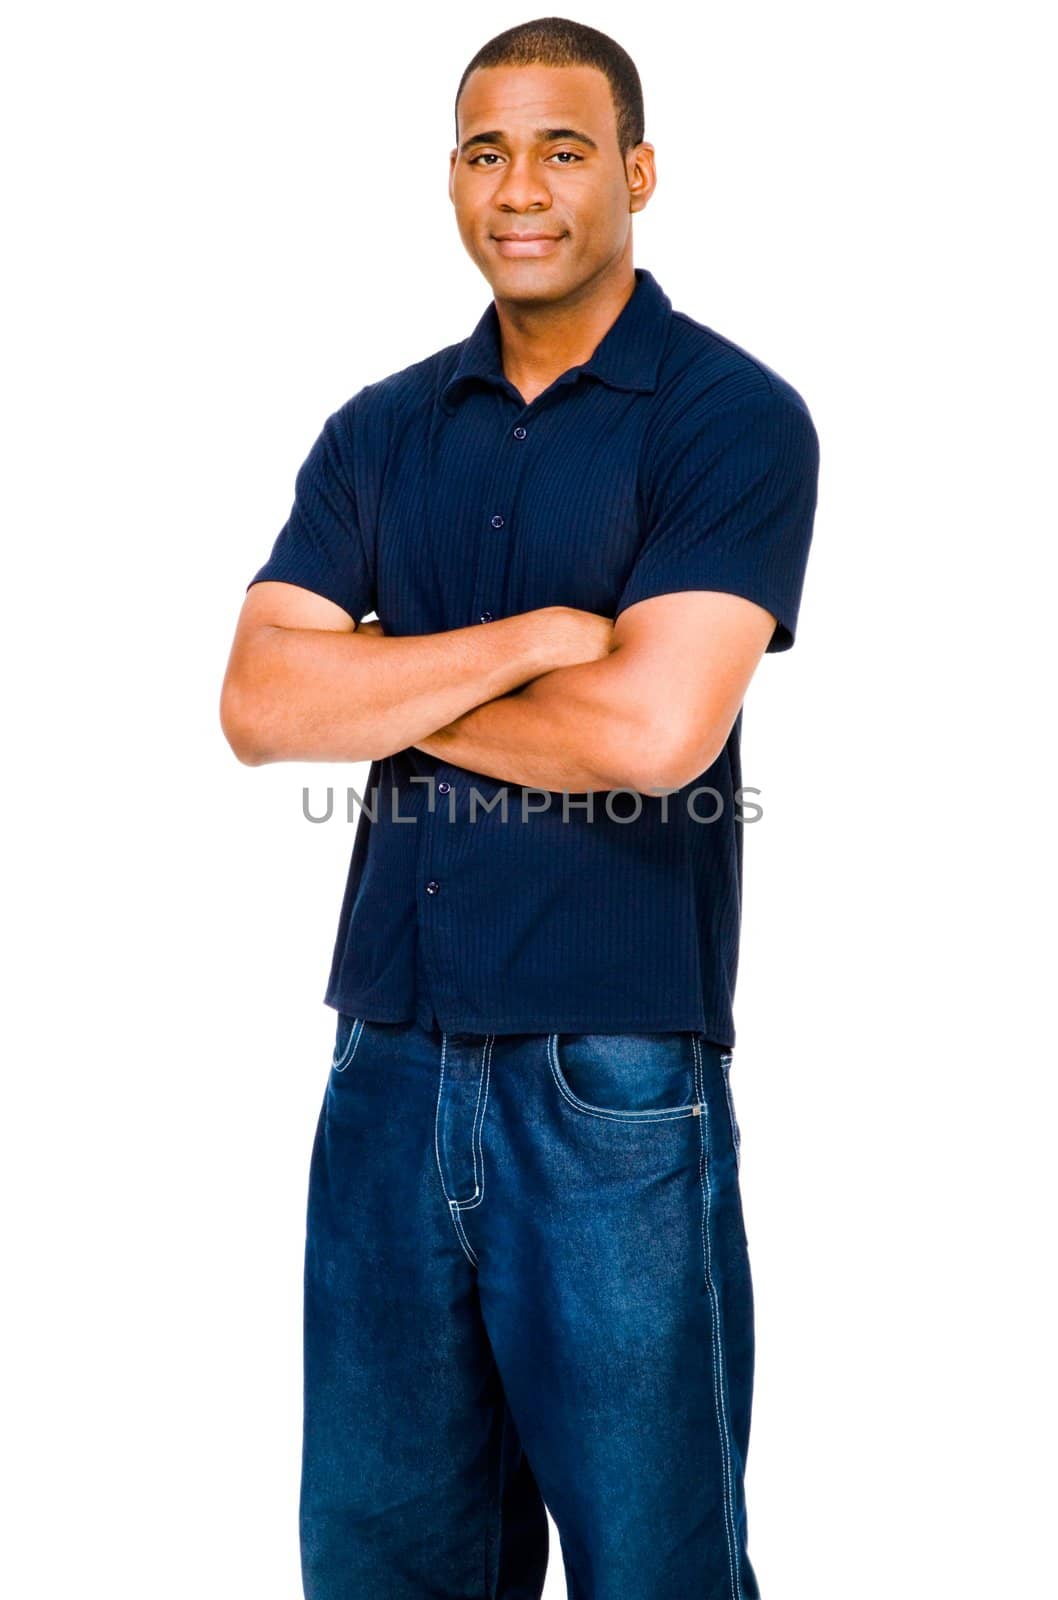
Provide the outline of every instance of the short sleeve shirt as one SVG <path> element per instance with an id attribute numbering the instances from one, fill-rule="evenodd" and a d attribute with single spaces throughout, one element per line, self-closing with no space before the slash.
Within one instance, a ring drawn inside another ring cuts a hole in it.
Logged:
<path id="1" fill-rule="evenodd" d="M 359 620 L 375 611 L 387 636 L 434 634 L 560 603 L 617 619 L 630 604 L 664 593 L 715 589 L 753 600 L 778 619 L 767 650 L 782 653 L 794 643 L 816 507 L 819 452 L 817 433 L 802 395 L 765 363 L 673 305 L 649 270 L 636 267 L 634 291 L 587 361 L 564 372 L 528 404 L 503 374 L 499 321 L 492 301 L 468 338 L 359 391 L 328 418 L 296 477 L 293 505 L 267 560 L 250 581 L 279 580 L 320 593 Z M 361 1018 L 478 1033 L 700 1031 L 721 1045 L 733 1046 L 743 860 L 741 710 L 713 766 L 682 789 L 657 796 L 626 790 L 564 795 L 500 781 L 410 747 L 371 764 L 358 819 L 324 1002 Z"/>

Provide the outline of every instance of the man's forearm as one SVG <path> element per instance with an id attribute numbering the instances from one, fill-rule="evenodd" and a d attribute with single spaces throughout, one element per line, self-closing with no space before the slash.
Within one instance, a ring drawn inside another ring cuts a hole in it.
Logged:
<path id="1" fill-rule="evenodd" d="M 416 743 L 418 747 L 444 760 L 505 782 L 556 792 L 580 793 L 628 787 L 650 793 L 652 786 L 672 787 L 670 749 L 656 720 L 640 705 L 634 675 L 626 669 L 618 649 L 602 660 L 555 669 L 536 678 L 522 690 L 480 705 Z"/>
<path id="2" fill-rule="evenodd" d="M 541 612 L 528 612 L 482 625 L 411 637 L 390 637 L 335 630 L 266 626 L 257 629 L 235 649 L 225 687 L 225 727 L 240 758 L 250 765 L 291 759 L 349 761 L 378 759 L 414 744 L 422 736 L 546 671 L 556 658 Z"/>

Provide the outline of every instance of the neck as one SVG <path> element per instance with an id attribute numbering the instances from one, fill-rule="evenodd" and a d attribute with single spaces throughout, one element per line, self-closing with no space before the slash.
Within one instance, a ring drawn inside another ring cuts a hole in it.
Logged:
<path id="1" fill-rule="evenodd" d="M 495 298 L 501 338 L 504 375 L 528 402 L 566 371 L 587 361 L 635 291 L 634 269 L 630 259 L 609 270 L 604 277 L 591 280 L 560 301 L 551 303 Z"/>

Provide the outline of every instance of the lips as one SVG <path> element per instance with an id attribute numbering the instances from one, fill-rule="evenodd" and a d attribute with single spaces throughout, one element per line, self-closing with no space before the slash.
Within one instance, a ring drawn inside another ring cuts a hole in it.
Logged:
<path id="1" fill-rule="evenodd" d="M 511 257 L 528 257 L 543 256 L 553 251 L 564 236 L 527 232 L 514 232 L 504 235 L 492 236 L 500 254 Z"/>

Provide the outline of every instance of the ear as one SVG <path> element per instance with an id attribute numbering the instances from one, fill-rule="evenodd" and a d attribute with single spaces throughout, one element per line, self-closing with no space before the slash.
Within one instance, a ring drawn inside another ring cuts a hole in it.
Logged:
<path id="1" fill-rule="evenodd" d="M 656 172 L 654 158 L 655 153 L 652 145 L 644 141 L 633 148 L 628 159 L 629 210 L 634 213 L 644 210 L 656 187 Z"/>

